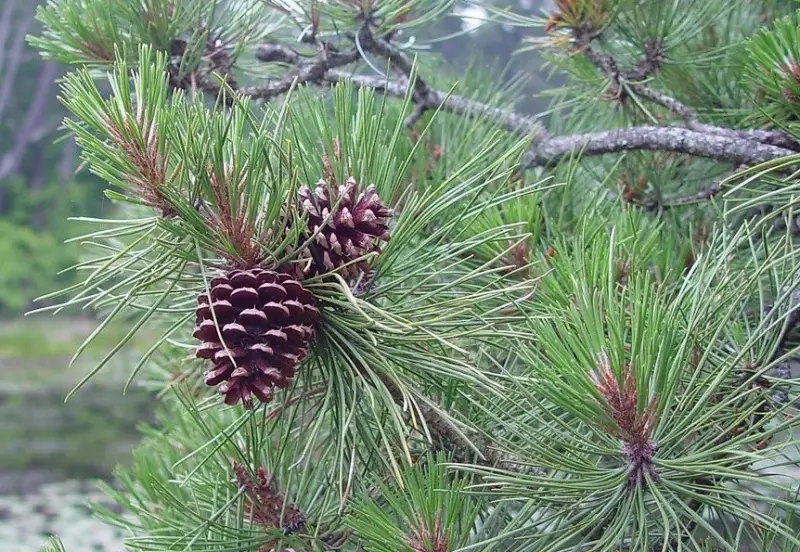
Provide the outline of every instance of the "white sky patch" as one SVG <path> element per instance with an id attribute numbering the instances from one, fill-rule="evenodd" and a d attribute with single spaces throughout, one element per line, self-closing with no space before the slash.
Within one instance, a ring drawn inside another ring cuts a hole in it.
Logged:
<path id="1" fill-rule="evenodd" d="M 469 33 L 473 33 L 482 25 L 487 21 L 489 14 L 483 7 L 471 4 L 467 4 L 465 5 L 458 5 L 454 10 L 454 14 L 462 19 L 462 30 Z"/>

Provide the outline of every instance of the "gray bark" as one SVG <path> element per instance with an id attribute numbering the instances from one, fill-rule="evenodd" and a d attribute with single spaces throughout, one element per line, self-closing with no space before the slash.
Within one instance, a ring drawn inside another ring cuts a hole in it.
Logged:
<path id="1" fill-rule="evenodd" d="M 54 82 L 59 70 L 58 66 L 54 63 L 46 62 L 41 67 L 35 93 L 30 106 L 15 138 L 13 148 L 0 159 L 0 181 L 16 174 L 20 167 L 25 149 L 35 136 L 41 133 L 40 128 L 45 118 L 47 105 Z"/>
<path id="2" fill-rule="evenodd" d="M 16 0 L 6 0 L 2 14 L 0 14 L 0 75 L 3 75 L 3 67 L 5 60 L 5 55 L 4 53 L 7 49 L 7 38 L 13 16 L 14 9 L 16 4 Z"/>
<path id="3" fill-rule="evenodd" d="M 32 12 L 35 7 L 35 3 L 31 2 L 26 2 L 27 8 L 23 13 L 21 17 L 16 19 L 19 23 L 10 45 L 5 45 L 4 52 L 8 52 L 7 60 L 8 64 L 7 68 L 2 75 L 2 84 L 0 84 L 0 121 L 14 89 L 15 79 L 19 65 L 23 57 L 25 42 L 25 37 L 32 22 Z"/>
<path id="4" fill-rule="evenodd" d="M 543 124 L 535 118 L 527 116 L 505 109 L 499 108 L 457 95 L 448 95 L 444 92 L 430 88 L 425 99 L 427 109 L 437 109 L 441 103 L 444 110 L 459 114 L 483 116 L 511 132 L 540 137 L 548 134 Z M 406 94 L 407 88 L 407 81 L 388 80 L 381 77 L 360 75 L 340 70 L 327 71 L 325 76 L 327 81 L 333 83 L 351 80 L 358 86 L 374 89 L 379 92 L 390 96 L 403 98 Z"/>
<path id="5" fill-rule="evenodd" d="M 548 165 L 557 162 L 570 154 L 591 155 L 599 155 L 630 150 L 670 151 L 745 165 L 752 165 L 794 154 L 792 150 L 726 135 L 702 133 L 687 128 L 671 127 L 643 126 L 615 130 L 549 138 L 534 145 L 526 154 L 523 160 L 524 167 Z"/>

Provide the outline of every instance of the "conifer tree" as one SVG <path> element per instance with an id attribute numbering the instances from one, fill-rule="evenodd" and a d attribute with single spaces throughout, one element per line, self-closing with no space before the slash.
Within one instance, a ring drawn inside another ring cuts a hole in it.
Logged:
<path id="1" fill-rule="evenodd" d="M 800 149 L 800 17 L 793 2 L 774 0 L 555 0 L 555 10 L 536 18 L 488 3 L 489 24 L 537 29 L 520 54 L 537 47 L 567 84 L 547 91 L 552 107 L 534 118 L 514 111 L 524 82 L 476 64 L 468 74 L 454 75 L 418 37 L 452 12 L 452 0 L 51 0 L 37 15 L 46 30 L 31 40 L 47 59 L 71 65 L 60 95 L 87 168 L 106 182 L 118 210 L 113 219 L 81 219 L 88 226 L 80 283 L 47 297 L 62 297 L 60 304 L 96 310 L 103 319 L 75 357 L 114 319 L 131 330 L 76 386 L 69 400 L 81 400 L 80 388 L 144 327 L 157 337 L 131 370 L 128 385 L 147 386 L 161 397 L 157 424 L 144 428 L 142 443 L 106 490 L 123 513 L 95 507 L 96 516 L 123 529 L 128 551 L 409 551 L 800 550 L 797 381 L 792 372 L 800 295 L 800 260 L 797 252 Z"/>

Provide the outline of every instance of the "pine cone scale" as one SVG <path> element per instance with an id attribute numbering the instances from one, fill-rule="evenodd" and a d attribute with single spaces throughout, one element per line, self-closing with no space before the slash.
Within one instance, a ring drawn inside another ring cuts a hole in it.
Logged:
<path id="1" fill-rule="evenodd" d="M 366 271 L 365 262 L 352 262 L 370 253 L 380 251 L 380 242 L 389 240 L 388 226 L 391 210 L 384 206 L 372 185 L 357 196 L 357 182 L 351 177 L 344 186 L 340 186 L 335 190 L 331 189 L 323 179 L 319 181 L 313 191 L 305 186 L 298 191 L 300 211 L 305 215 L 307 232 L 303 240 L 310 238 L 308 265 L 301 269 L 305 276 L 312 276 L 336 270 L 344 266 L 343 273 L 349 277 L 357 276 L 359 271 Z"/>
<path id="2" fill-rule="evenodd" d="M 260 269 L 230 271 L 227 275 L 212 280 L 209 292 L 198 295 L 196 311 L 196 324 L 193 336 L 202 342 L 196 350 L 196 357 L 213 362 L 205 374 L 204 381 L 208 386 L 217 386 L 226 404 L 232 405 L 241 402 L 247 407 L 252 407 L 253 397 L 264 403 L 272 399 L 272 388 L 288 386 L 299 364 L 308 354 L 319 313 L 311 293 L 289 275 Z"/>

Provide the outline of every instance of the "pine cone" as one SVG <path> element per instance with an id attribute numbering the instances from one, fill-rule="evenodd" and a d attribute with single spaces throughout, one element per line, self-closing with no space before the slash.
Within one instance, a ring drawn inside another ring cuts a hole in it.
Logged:
<path id="1" fill-rule="evenodd" d="M 388 241 L 388 220 L 392 214 L 391 210 L 382 203 L 373 186 L 368 186 L 364 192 L 356 196 L 358 185 L 352 177 L 331 196 L 331 191 L 324 180 L 320 180 L 313 191 L 304 185 L 299 191 L 300 208 L 307 216 L 308 235 L 316 234 L 315 239 L 309 246 L 310 257 L 303 271 L 306 276 L 312 276 L 334 270 L 370 252 L 380 252 L 380 241 Z M 357 263 L 348 266 L 344 272 L 346 277 L 356 277 L 360 271 L 367 271 L 366 263 Z M 336 206 L 333 215 L 329 217 L 333 206 Z"/>
<path id="2" fill-rule="evenodd" d="M 210 386 L 218 386 L 226 404 L 232 405 L 241 400 L 247 409 L 252 407 L 252 395 L 264 402 L 271 400 L 273 387 L 287 387 L 298 365 L 308 354 L 311 340 L 315 333 L 314 325 L 319 316 L 313 297 L 299 282 L 287 275 L 257 268 L 249 270 L 234 270 L 222 277 L 213 279 L 210 286 L 211 305 L 207 293 L 199 294 L 196 312 L 196 325 L 193 336 L 202 342 L 195 353 L 198 358 L 211 360 L 214 366 L 205 373 L 205 383 Z"/>

